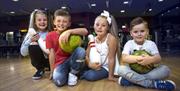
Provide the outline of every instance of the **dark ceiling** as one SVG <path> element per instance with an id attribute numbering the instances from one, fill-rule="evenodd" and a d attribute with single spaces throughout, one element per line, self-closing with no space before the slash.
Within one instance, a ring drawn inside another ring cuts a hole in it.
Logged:
<path id="1" fill-rule="evenodd" d="M 0 0 L 0 17 L 8 16 L 23 15 L 27 15 L 35 9 L 38 8 L 44 8 L 48 9 L 53 12 L 55 10 L 62 7 L 63 6 L 69 7 L 71 13 L 77 13 L 88 12 L 99 13 L 103 11 L 101 10 L 107 10 L 111 12 L 113 14 L 117 16 L 154 16 L 162 13 L 162 15 L 169 13 L 172 11 L 174 12 L 173 15 L 179 15 L 179 6 L 180 0 L 164 0 L 161 2 L 158 1 L 160 0 L 20 0 L 17 2 L 16 2 L 12 0 Z M 128 4 L 124 4 L 123 5 L 124 1 L 128 1 Z M 124 14 L 123 12 L 122 14 L 121 10 L 125 10 Z M 152 11 L 148 11 L 151 7 Z M 92 5 L 97 4 L 94 6 Z M 11 12 L 13 11 L 14 13 Z M 178 9 L 178 13 L 177 11 Z"/>

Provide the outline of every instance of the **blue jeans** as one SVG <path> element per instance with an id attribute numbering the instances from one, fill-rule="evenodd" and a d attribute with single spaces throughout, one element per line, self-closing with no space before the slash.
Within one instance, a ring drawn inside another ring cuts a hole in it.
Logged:
<path id="1" fill-rule="evenodd" d="M 72 70 L 78 72 L 80 71 L 80 68 L 81 70 L 84 64 L 85 53 L 85 49 L 84 49 L 80 47 L 76 48 L 75 50 L 70 57 L 66 60 L 65 61 L 64 63 L 60 64 L 54 69 L 53 76 L 53 80 L 57 87 L 58 85 L 59 87 L 65 85 L 67 83 L 69 71 L 71 70 L 72 72 Z M 80 62 L 78 61 L 77 63 L 76 60 L 83 60 L 83 63 L 82 61 Z"/>
<path id="2" fill-rule="evenodd" d="M 100 70 L 95 70 L 91 69 L 84 72 L 81 78 L 84 79 L 88 80 L 89 81 L 93 81 L 100 80 L 101 79 L 109 77 L 108 76 L 108 71 L 102 67 L 101 68 Z"/>
<path id="3" fill-rule="evenodd" d="M 168 77 L 170 73 L 170 69 L 166 66 L 165 65 L 161 65 L 151 71 L 146 74 L 139 74 L 132 70 L 131 69 L 129 66 L 121 65 L 119 68 L 118 74 L 126 79 L 131 82 L 138 85 L 142 86 L 146 88 L 153 88 L 154 86 L 154 80 L 162 80 Z"/>

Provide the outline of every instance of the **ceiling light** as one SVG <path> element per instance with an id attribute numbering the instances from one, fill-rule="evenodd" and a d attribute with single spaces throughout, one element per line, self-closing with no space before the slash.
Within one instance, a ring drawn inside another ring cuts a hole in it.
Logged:
<path id="1" fill-rule="evenodd" d="M 149 9 L 148 10 L 148 11 L 152 11 L 152 8 L 151 8 Z"/>
<path id="2" fill-rule="evenodd" d="M 91 4 L 91 6 L 95 7 L 97 5 L 95 4 Z"/>
<path id="3" fill-rule="evenodd" d="M 128 1 L 124 1 L 123 4 L 128 4 L 129 2 Z"/>
<path id="4" fill-rule="evenodd" d="M 126 28 L 126 25 L 122 25 L 122 28 Z"/>
<path id="5" fill-rule="evenodd" d="M 63 9 L 64 9 L 68 8 L 65 6 L 60 7 Z"/>
<path id="6" fill-rule="evenodd" d="M 163 2 L 165 0 L 158 0 L 158 2 Z"/>
<path id="7" fill-rule="evenodd" d="M 13 0 L 11 1 L 17 2 L 20 0 Z"/>
<path id="8" fill-rule="evenodd" d="M 12 14 L 15 14 L 15 12 L 13 11 L 9 12 Z"/>
<path id="9" fill-rule="evenodd" d="M 124 10 L 119 11 L 122 13 L 123 13 L 126 11 Z"/>

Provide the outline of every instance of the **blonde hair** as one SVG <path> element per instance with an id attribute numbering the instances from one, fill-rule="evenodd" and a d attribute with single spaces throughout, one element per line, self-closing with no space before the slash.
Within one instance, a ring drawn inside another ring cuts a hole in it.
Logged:
<path id="1" fill-rule="evenodd" d="M 107 22 L 109 26 L 109 28 L 108 32 L 112 34 L 117 40 L 118 41 L 116 41 L 118 45 L 117 50 L 118 59 L 120 60 L 121 53 L 121 49 L 119 48 L 121 48 L 120 39 L 118 35 L 118 30 L 119 32 L 118 28 L 117 23 L 114 17 L 115 16 L 110 15 L 111 21 L 110 25 L 107 20 Z M 102 15 L 97 16 L 100 17 L 107 19 L 107 17 Z"/>
<path id="2" fill-rule="evenodd" d="M 36 19 L 36 16 L 37 14 L 42 14 L 42 15 L 45 15 L 47 17 L 47 22 L 48 22 L 48 24 L 46 30 L 51 31 L 52 30 L 52 21 L 51 21 L 52 19 L 51 19 L 51 15 L 50 14 L 48 15 L 48 12 L 44 10 L 36 9 L 31 14 L 30 16 L 29 28 L 34 28 L 37 31 L 38 29 L 37 26 L 35 25 L 35 19 Z M 49 16 L 49 17 L 48 17 Z"/>

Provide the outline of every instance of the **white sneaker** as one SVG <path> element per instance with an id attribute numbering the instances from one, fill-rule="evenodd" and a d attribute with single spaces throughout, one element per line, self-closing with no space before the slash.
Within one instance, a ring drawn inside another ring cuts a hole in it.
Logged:
<path id="1" fill-rule="evenodd" d="M 68 80 L 68 84 L 69 86 L 73 86 L 77 84 L 77 78 L 78 80 L 77 76 L 71 73 L 69 73 Z"/>

